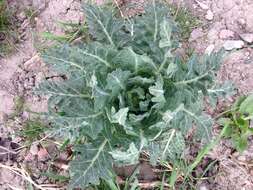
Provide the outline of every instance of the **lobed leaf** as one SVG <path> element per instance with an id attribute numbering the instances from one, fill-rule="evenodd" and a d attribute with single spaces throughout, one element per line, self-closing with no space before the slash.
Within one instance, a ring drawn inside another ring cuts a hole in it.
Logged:
<path id="1" fill-rule="evenodd" d="M 91 183 L 93 184 L 97 184 L 98 186 L 100 178 L 105 179 L 110 179 L 110 171 L 112 171 L 112 160 L 106 149 L 108 142 L 109 141 L 105 140 L 95 146 L 92 144 L 80 145 L 75 147 L 75 150 L 77 154 L 74 159 L 70 163 L 70 172 L 71 180 L 69 186 L 70 189 L 73 189 L 77 187 L 84 188 L 88 187 Z"/>

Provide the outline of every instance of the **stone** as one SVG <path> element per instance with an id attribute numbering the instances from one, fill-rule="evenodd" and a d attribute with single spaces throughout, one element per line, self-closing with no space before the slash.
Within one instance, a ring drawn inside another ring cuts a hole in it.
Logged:
<path id="1" fill-rule="evenodd" d="M 30 151 L 29 152 L 34 156 L 38 154 L 39 149 L 37 144 L 32 144 L 30 148 Z"/>
<path id="2" fill-rule="evenodd" d="M 8 119 L 8 115 L 2 111 L 0 111 L 0 124 L 1 124 L 5 123 Z"/>
<path id="3" fill-rule="evenodd" d="M 28 71 L 34 71 L 40 69 L 42 65 L 42 63 L 38 54 L 35 55 L 29 59 L 29 60 L 24 63 L 24 69 Z"/>
<path id="4" fill-rule="evenodd" d="M 238 157 L 237 160 L 240 161 L 245 162 L 247 160 L 245 156 L 242 155 Z"/>
<path id="5" fill-rule="evenodd" d="M 240 49 L 243 48 L 244 44 L 245 43 L 241 40 L 227 40 L 223 45 L 223 46 L 225 49 L 226 50 Z"/>
<path id="6" fill-rule="evenodd" d="M 209 21 L 213 20 L 214 16 L 213 12 L 210 10 L 208 10 L 205 16 L 205 18 Z"/>
<path id="7" fill-rule="evenodd" d="M 33 7 L 37 8 L 35 9 L 44 10 L 46 8 L 47 2 L 46 0 L 32 0 L 32 3 Z"/>
<path id="8" fill-rule="evenodd" d="M 8 92 L 3 90 L 0 90 L 0 112 L 2 116 L 2 114 L 6 114 L 8 115 L 12 113 L 13 113 L 15 105 L 14 101 L 14 97 Z M 3 117 L 4 119 L 4 116 Z"/>
<path id="9" fill-rule="evenodd" d="M 195 41 L 200 38 L 204 36 L 206 34 L 204 33 L 202 28 L 197 28 L 195 29 L 191 32 L 191 34 L 189 40 L 189 42 Z"/>
<path id="10" fill-rule="evenodd" d="M 230 30 L 224 29 L 225 30 L 221 30 L 219 34 L 219 38 L 222 39 L 226 39 L 234 37 L 235 33 L 234 32 Z"/>
<path id="11" fill-rule="evenodd" d="M 205 185 L 201 185 L 199 188 L 199 190 L 208 190 L 208 189 Z"/>
<path id="12" fill-rule="evenodd" d="M 245 33 L 240 35 L 241 39 L 248 43 L 253 43 L 253 33 Z"/>

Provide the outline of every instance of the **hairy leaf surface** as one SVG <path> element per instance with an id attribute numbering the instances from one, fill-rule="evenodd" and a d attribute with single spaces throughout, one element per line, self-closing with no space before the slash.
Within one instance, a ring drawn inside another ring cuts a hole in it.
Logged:
<path id="1" fill-rule="evenodd" d="M 62 139 L 68 139 L 74 146 L 74 157 L 70 164 L 70 172 L 71 180 L 70 189 L 79 188 L 83 189 L 92 184 L 98 184 L 100 179 L 109 179 L 113 171 L 113 165 L 126 165 L 137 164 L 144 149 L 150 156 L 150 162 L 155 165 L 159 161 L 167 161 L 172 162 L 182 159 L 183 152 L 187 146 L 184 139 L 188 132 L 194 128 L 196 141 L 208 142 L 211 138 L 211 129 L 213 122 L 210 116 L 204 113 L 204 99 L 207 95 L 213 103 L 221 96 L 225 97 L 230 90 L 230 86 L 216 86 L 215 77 L 222 58 L 222 52 L 201 56 L 193 55 L 187 60 L 182 59 L 173 53 L 178 46 L 177 37 L 174 22 L 169 14 L 169 9 L 162 3 L 153 0 L 147 5 L 144 13 L 135 17 L 126 19 L 119 17 L 113 9 L 107 7 L 85 4 L 84 11 L 89 31 L 89 40 L 79 45 L 71 45 L 65 44 L 54 47 L 44 52 L 42 56 L 45 62 L 53 68 L 61 77 L 48 79 L 37 88 L 37 93 L 49 96 L 47 118 L 53 124 L 49 132 Z"/>
<path id="2" fill-rule="evenodd" d="M 101 178 L 106 179 L 110 179 L 110 172 L 112 169 L 112 164 L 111 159 L 106 150 L 107 143 L 108 143 L 106 139 L 96 146 L 89 144 L 77 146 L 75 148 L 75 152 L 76 150 L 77 154 L 73 161 L 71 161 L 70 166 L 71 167 L 70 174 L 72 178 L 72 179 L 69 186 L 70 188 L 81 187 L 85 187 L 89 186 L 91 181 L 94 184 L 99 184 L 99 179 Z"/>

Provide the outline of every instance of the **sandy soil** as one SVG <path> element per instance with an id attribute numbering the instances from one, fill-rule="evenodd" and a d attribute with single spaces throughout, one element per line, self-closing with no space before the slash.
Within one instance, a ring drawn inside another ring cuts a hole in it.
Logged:
<path id="1" fill-rule="evenodd" d="M 46 98 L 34 94 L 33 90 L 44 77 L 50 77 L 50 73 L 40 59 L 38 49 L 46 44 L 39 35 L 43 32 L 47 31 L 57 34 L 62 34 L 64 33 L 63 29 L 59 27 L 58 21 L 67 22 L 80 23 L 83 18 L 81 10 L 80 0 L 8 0 L 10 6 L 17 8 L 15 13 L 20 23 L 19 34 L 21 36 L 20 43 L 16 45 L 16 53 L 5 58 L 0 58 L 0 138 L 5 143 L 7 137 L 12 137 L 12 141 L 22 144 L 20 138 L 14 135 L 16 131 L 21 129 L 25 121 L 32 117 L 30 113 L 27 110 L 38 112 L 43 112 L 47 111 Z M 31 170 L 33 173 L 37 183 L 48 183 L 45 178 L 39 175 L 40 171 L 44 171 L 47 169 L 47 165 L 44 161 L 39 159 L 37 154 L 39 150 L 37 144 L 29 150 L 22 152 L 19 157 L 14 160 L 10 160 L 4 163 L 11 166 L 18 165 Z M 27 189 L 23 180 L 19 177 L 7 169 L 0 168 L 0 190 L 11 189 L 13 186 L 19 189 Z M 18 102 L 16 100 L 21 98 L 24 100 L 24 104 L 17 114 L 16 112 Z M 27 10 L 32 10 L 35 15 L 35 17 L 30 18 L 26 13 Z M 3 161 L 0 156 L 0 163 Z"/>
<path id="2" fill-rule="evenodd" d="M 33 95 L 32 89 L 46 76 L 50 76 L 50 73 L 40 59 L 37 49 L 44 43 L 39 36 L 35 35 L 45 31 L 49 31 L 58 34 L 62 34 L 63 30 L 59 27 L 58 21 L 70 21 L 76 23 L 82 22 L 83 16 L 81 9 L 80 0 L 9 0 L 9 4 L 18 8 L 16 14 L 21 26 L 19 30 L 22 42 L 16 46 L 17 51 L 12 55 L 3 59 L 0 58 L 0 138 L 13 137 L 12 141 L 19 143 L 21 138 L 13 136 L 14 132 L 22 127 L 22 123 L 32 116 L 25 110 L 28 109 L 39 112 L 46 111 L 46 99 L 37 95 Z M 228 51 L 229 55 L 226 58 L 219 74 L 219 79 L 223 81 L 228 80 L 232 80 L 238 89 L 237 95 L 246 94 L 253 91 L 253 49 L 250 48 L 249 39 L 243 39 L 242 36 L 246 34 L 253 34 L 253 0 L 208 0 L 204 1 L 198 0 L 169 0 L 173 3 L 180 3 L 181 6 L 186 6 L 204 22 L 200 27 L 194 29 L 189 40 L 190 46 L 198 52 L 207 53 L 217 50 L 223 47 L 229 42 L 229 47 L 233 51 Z M 199 187 L 203 189 L 239 190 L 244 189 L 253 189 L 253 168 L 251 168 L 253 157 L 253 140 L 249 148 L 244 154 L 240 155 L 233 153 L 230 142 L 223 141 L 208 157 L 219 160 L 218 174 L 212 182 L 212 184 L 200 183 Z M 22 180 L 17 176 L 5 169 L 0 169 L 0 189 L 11 189 L 10 185 L 14 185 L 21 189 L 26 189 Z M 16 99 L 20 97 L 24 98 L 24 109 L 13 117 L 11 117 L 16 110 Z M 26 16 L 25 12 L 28 8 L 34 10 L 37 15 L 32 20 Z M 22 157 L 21 158 L 8 162 L 9 165 L 22 164 Z M 46 183 L 45 179 L 38 177 L 37 183 Z M 45 164 L 40 165 L 41 168 L 45 167 Z M 27 156 L 27 151 L 22 156 Z M 14 179 L 18 183 L 13 183 Z M 142 4 L 143 0 L 138 2 Z"/>
<path id="3" fill-rule="evenodd" d="M 196 3 L 188 5 L 192 10 L 203 18 L 204 18 L 206 24 L 200 28 L 196 28 L 191 34 L 190 43 L 194 49 L 200 52 L 207 53 L 211 50 L 217 50 L 224 47 L 224 44 L 230 41 L 239 41 L 244 44 L 239 48 L 233 48 L 229 53 L 224 62 L 218 75 L 218 78 L 223 81 L 229 80 L 233 82 L 236 87 L 238 92 L 237 95 L 248 94 L 249 92 L 253 92 L 253 49 L 248 45 L 250 44 L 241 37 L 245 34 L 253 34 L 253 2 L 250 0 L 209 0 L 207 1 L 193 1 Z M 252 150 L 253 142 L 250 141 L 249 149 L 242 154 L 234 153 L 231 145 L 232 144 L 226 141 L 222 141 L 210 154 L 211 159 L 219 161 L 219 166 L 218 173 L 214 180 L 209 184 L 203 182 L 202 187 L 209 189 L 234 190 L 249 189 L 253 189 L 253 179 L 252 181 L 253 169 L 250 164 L 253 158 Z M 208 12 L 211 12 L 212 17 L 208 18 Z"/>

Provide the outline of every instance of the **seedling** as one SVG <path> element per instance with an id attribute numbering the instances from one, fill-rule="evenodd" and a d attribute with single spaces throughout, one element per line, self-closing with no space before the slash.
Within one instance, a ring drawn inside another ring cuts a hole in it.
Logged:
<path id="1" fill-rule="evenodd" d="M 38 120 L 28 120 L 25 124 L 23 128 L 18 134 L 26 140 L 26 142 L 30 144 L 31 143 L 39 139 L 45 130 L 46 129 L 43 123 Z"/>
<path id="2" fill-rule="evenodd" d="M 253 129 L 251 125 L 252 120 L 253 116 L 253 94 L 250 94 L 252 95 L 240 97 L 233 105 L 231 109 L 232 110 L 227 111 L 224 117 L 219 120 L 219 123 L 226 128 L 224 135 L 225 138 L 229 138 L 232 140 L 233 144 L 237 151 L 242 152 L 247 148 L 248 142 L 248 137 L 252 135 L 253 133 Z"/>
<path id="3" fill-rule="evenodd" d="M 65 34 L 61 35 L 57 35 L 50 32 L 46 32 L 42 33 L 42 37 L 47 40 L 51 40 L 56 41 L 62 43 L 70 42 L 68 43 L 70 43 L 76 40 L 77 39 L 82 39 L 86 38 L 87 28 L 88 27 L 84 24 L 86 23 L 79 24 L 75 23 L 59 22 L 59 26 L 65 31 Z"/>
<path id="4" fill-rule="evenodd" d="M 194 29 L 201 25 L 201 21 L 188 9 L 184 7 L 180 6 L 180 4 L 176 5 L 171 4 L 169 5 L 171 13 L 175 20 L 178 26 L 180 33 L 181 40 L 185 40 L 189 39 L 191 33 L 193 29 Z"/>

